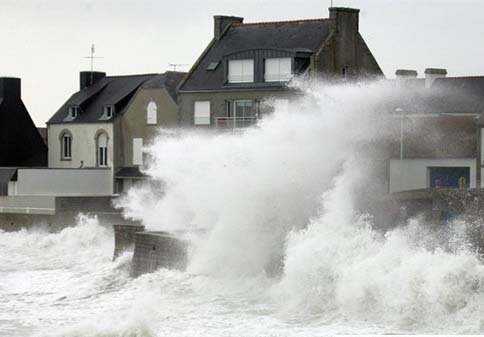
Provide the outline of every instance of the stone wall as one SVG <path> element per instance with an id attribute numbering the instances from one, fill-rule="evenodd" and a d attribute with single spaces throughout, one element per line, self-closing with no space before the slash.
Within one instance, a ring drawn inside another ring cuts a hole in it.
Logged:
<path id="1" fill-rule="evenodd" d="M 143 232 L 145 228 L 143 225 L 131 224 L 113 224 L 114 232 L 114 239 L 115 243 L 113 257 L 113 261 L 120 255 L 124 252 L 130 252 L 134 251 L 135 239 L 135 233 L 139 232 Z"/>
<path id="2" fill-rule="evenodd" d="M 187 243 L 165 232 L 139 232 L 135 234 L 135 246 L 131 269 L 131 276 L 137 277 L 143 274 L 153 272 L 160 268 L 176 269 L 185 270 L 187 261 Z"/>

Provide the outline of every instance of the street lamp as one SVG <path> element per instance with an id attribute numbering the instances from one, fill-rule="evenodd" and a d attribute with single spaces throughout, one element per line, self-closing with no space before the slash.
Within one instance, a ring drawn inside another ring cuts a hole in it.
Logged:
<path id="1" fill-rule="evenodd" d="M 403 114 L 404 110 L 401 108 L 396 108 L 395 111 L 396 114 L 397 112 L 400 116 L 400 161 L 403 161 Z"/>

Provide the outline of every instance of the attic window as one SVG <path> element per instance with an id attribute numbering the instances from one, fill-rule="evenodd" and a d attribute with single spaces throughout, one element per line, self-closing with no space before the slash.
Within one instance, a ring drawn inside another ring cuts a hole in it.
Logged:
<path id="1" fill-rule="evenodd" d="M 104 117 L 108 119 L 113 117 L 114 113 L 114 107 L 110 105 L 108 105 L 103 107 L 103 113 Z"/>
<path id="2" fill-rule="evenodd" d="M 243 60 L 230 60 L 228 64 L 228 83 L 246 83 L 254 81 L 254 59 L 245 59 Z"/>
<path id="3" fill-rule="evenodd" d="M 77 117 L 78 117 L 80 109 L 79 106 L 72 106 L 70 107 L 69 108 L 69 117 L 72 119 L 76 118 Z"/>
<path id="4" fill-rule="evenodd" d="M 212 71 L 216 70 L 216 69 L 218 66 L 220 62 L 216 61 L 218 62 L 212 62 L 208 65 L 207 70 L 208 71 Z"/>
<path id="5" fill-rule="evenodd" d="M 282 82 L 289 81 L 292 76 L 292 62 L 291 58 L 270 58 L 265 60 L 265 82 Z"/>

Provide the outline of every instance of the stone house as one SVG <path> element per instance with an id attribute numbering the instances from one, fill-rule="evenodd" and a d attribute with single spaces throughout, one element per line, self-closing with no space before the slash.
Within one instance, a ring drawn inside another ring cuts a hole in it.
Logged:
<path id="1" fill-rule="evenodd" d="M 143 164 L 143 147 L 151 141 L 160 127 L 172 127 L 178 125 L 176 87 L 186 74 L 178 72 L 167 72 L 163 74 L 155 74 L 120 76 L 108 76 L 100 72 L 80 72 L 80 90 L 71 96 L 51 118 L 47 123 L 49 152 L 48 165 L 50 169 L 97 169 L 109 171 L 110 194 L 126 191 L 135 181 L 145 178 L 139 169 Z"/>
<path id="2" fill-rule="evenodd" d="M 214 16 L 214 37 L 179 86 L 180 112 L 180 124 L 186 126 L 224 128 L 243 127 L 253 124 L 264 110 L 262 103 L 269 99 L 276 99 L 286 100 L 294 91 L 288 90 L 288 82 L 295 76 L 307 76 L 330 81 L 367 79 L 377 77 L 383 77 L 383 73 L 359 31 L 359 10 L 348 8 L 329 8 L 330 17 L 325 19 L 316 19 L 274 22 L 243 23 L 243 18 L 230 16 Z"/>

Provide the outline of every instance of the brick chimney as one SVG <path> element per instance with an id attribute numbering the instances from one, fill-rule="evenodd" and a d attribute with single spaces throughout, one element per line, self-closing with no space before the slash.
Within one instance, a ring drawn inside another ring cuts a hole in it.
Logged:
<path id="1" fill-rule="evenodd" d="M 350 77 L 355 75 L 358 67 L 357 56 L 357 49 L 359 26 L 359 9 L 336 7 L 331 7 L 329 10 L 331 19 L 335 20 L 335 26 L 337 49 L 337 70 L 341 73 L 343 77 Z"/>
<path id="2" fill-rule="evenodd" d="M 214 16 L 214 38 L 218 40 L 222 35 L 226 28 L 233 23 L 243 23 L 244 18 L 240 17 L 230 16 L 225 16 L 217 15 L 219 16 Z"/>
<path id="3" fill-rule="evenodd" d="M 102 72 L 92 71 L 94 72 L 88 71 L 82 71 L 84 72 L 80 72 L 80 90 L 81 90 L 95 83 L 100 80 L 106 76 L 106 72 Z"/>
<path id="4" fill-rule="evenodd" d="M 0 98 L 2 98 L 6 100 L 20 100 L 21 98 L 21 80 L 20 78 L 8 77 L 1 77 L 0 80 Z"/>
<path id="5" fill-rule="evenodd" d="M 427 68 L 425 71 L 425 88 L 429 88 L 433 85 L 434 81 L 438 78 L 445 78 L 447 74 L 447 70 L 446 69 L 434 68 Z"/>

